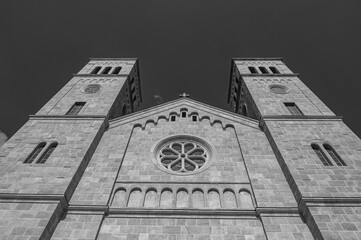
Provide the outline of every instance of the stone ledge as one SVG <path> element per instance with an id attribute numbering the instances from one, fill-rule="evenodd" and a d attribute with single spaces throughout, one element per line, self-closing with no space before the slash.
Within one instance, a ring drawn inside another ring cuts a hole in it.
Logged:
<path id="1" fill-rule="evenodd" d="M 136 61 L 139 59 L 137 58 L 89 58 L 90 61 L 109 61 L 113 60 L 120 61 Z"/>
<path id="2" fill-rule="evenodd" d="M 240 74 L 240 76 L 245 77 L 279 77 L 277 78 L 284 77 L 298 77 L 301 75 L 298 73 L 293 73 L 277 74 L 272 74 L 270 73 L 266 74 L 258 73 L 250 74 L 246 73 L 244 74 Z"/>
<path id="3" fill-rule="evenodd" d="M 264 57 L 256 58 L 258 57 L 252 57 L 248 58 L 244 57 L 245 58 L 232 58 L 232 60 L 250 61 L 255 60 L 253 61 L 265 60 L 270 61 L 274 60 L 278 60 L 283 61 L 283 58 L 279 57 L 272 57 L 268 58 Z"/>
<path id="4" fill-rule="evenodd" d="M 64 120 L 62 119 L 73 120 L 89 120 L 100 119 L 102 120 L 107 118 L 107 116 L 105 115 L 29 115 L 29 117 L 31 120 L 38 119 L 59 119 Z"/>
<path id="5" fill-rule="evenodd" d="M 267 116 L 262 116 L 261 121 L 293 121 L 298 120 L 302 121 L 307 120 L 338 120 L 338 121 L 342 120 L 343 117 L 341 116 L 336 116 L 328 115 L 330 116 L 318 115 L 301 115 L 303 116 L 295 115 L 265 115 Z"/>
<path id="6" fill-rule="evenodd" d="M 54 202 L 54 201 L 59 202 L 62 209 L 66 210 L 68 206 L 68 204 L 64 195 L 54 195 L 32 194 L 28 194 L 8 193 L 0 193 L 0 202 L 9 202 L 25 201 L 42 202 L 46 201 L 47 202 L 51 201 Z"/>
<path id="7" fill-rule="evenodd" d="M 264 208 L 258 207 L 256 209 L 257 215 L 264 215 L 264 214 L 268 215 L 272 215 L 272 216 L 276 214 L 277 215 L 282 215 L 282 216 L 291 214 L 292 215 L 299 215 L 299 209 L 295 207 L 268 207 Z"/>
<path id="8" fill-rule="evenodd" d="M 99 78 L 110 77 L 127 77 L 130 75 L 128 74 L 73 74 L 74 77 L 95 77 Z"/>

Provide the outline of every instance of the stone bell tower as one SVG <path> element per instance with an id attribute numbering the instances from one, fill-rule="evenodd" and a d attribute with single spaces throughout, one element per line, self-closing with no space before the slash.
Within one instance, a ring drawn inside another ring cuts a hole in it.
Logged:
<path id="1" fill-rule="evenodd" d="M 0 149 L 0 199 L 1 219 L 7 225 L 1 225 L 0 236 L 15 236 L 20 235 L 27 239 L 49 239 L 61 216 L 68 207 L 68 203 L 104 132 L 108 125 L 109 120 L 138 110 L 142 101 L 140 86 L 140 79 L 138 63 L 138 59 L 91 59 L 67 84 L 34 115 L 30 116 L 28 122 Z"/>
<path id="2" fill-rule="evenodd" d="M 238 58 L 232 60 L 232 65 L 228 101 L 236 112 L 245 116 L 259 120 L 260 124 L 270 143 L 296 200 L 300 211 L 304 217 L 315 239 L 359 239 L 360 228 L 361 196 L 359 177 L 361 173 L 361 141 L 343 122 L 341 117 L 336 115 L 300 80 L 299 75 L 292 72 L 280 58 Z"/>

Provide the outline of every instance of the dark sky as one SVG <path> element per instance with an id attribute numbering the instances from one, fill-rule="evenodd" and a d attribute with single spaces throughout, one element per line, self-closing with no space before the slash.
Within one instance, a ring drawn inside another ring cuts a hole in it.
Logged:
<path id="1" fill-rule="evenodd" d="M 140 66 L 144 107 L 155 105 L 154 95 L 161 95 L 165 101 L 177 98 L 179 93 L 188 92 L 192 98 L 228 110 L 227 99 L 231 57 L 283 57 L 287 65 L 293 71 L 301 74 L 301 80 L 338 115 L 342 115 L 347 125 L 361 137 L 361 94 L 360 90 L 361 50 L 361 27 L 360 0 L 338 1 L 323 0 L 313 1 L 229 0 L 225 1 L 203 0 L 173 0 L 91 1 L 50 1 L 9 1 L 1 3 L 0 26 L 1 30 L 0 41 L 0 104 L 1 110 L 0 129 L 10 137 L 28 120 L 28 115 L 36 113 L 41 107 L 85 65 L 90 57 L 136 57 L 140 59 Z"/>

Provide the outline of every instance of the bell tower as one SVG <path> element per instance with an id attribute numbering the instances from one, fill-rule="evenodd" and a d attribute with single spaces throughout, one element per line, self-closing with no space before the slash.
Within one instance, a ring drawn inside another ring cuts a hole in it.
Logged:
<path id="1" fill-rule="evenodd" d="M 281 116 L 300 115 L 307 116 L 335 116 L 327 107 L 299 78 L 299 74 L 292 72 L 284 63 L 281 58 L 237 58 L 232 60 L 232 66 L 228 97 L 228 101 L 235 112 L 246 116 L 260 120 L 262 117 Z"/>
<path id="2" fill-rule="evenodd" d="M 0 148 L 0 205 L 2 220 L 7 224 L 5 228 L 1 225 L 0 236 L 21 235 L 27 239 L 49 239 L 63 213 L 67 210 L 69 202 L 94 152 L 108 125 L 109 120 L 137 111 L 142 101 L 140 86 L 138 59 L 115 59 L 92 59 L 52 98 L 34 115 L 30 115 L 29 120 Z"/>
<path id="3" fill-rule="evenodd" d="M 360 219 L 361 193 L 359 189 L 359 177 L 361 173 L 360 161 L 361 157 L 361 141 L 343 122 L 341 117 L 336 115 L 299 79 L 299 75 L 292 72 L 280 58 L 234 58 L 232 64 L 228 100 L 235 112 L 250 118 L 257 119 L 269 142 L 298 204 L 298 208 L 315 239 L 330 239 L 357 238 L 355 234 L 357 221 L 352 219 Z M 352 231 L 337 228 L 338 225 L 345 225 L 355 226 Z"/>
<path id="4" fill-rule="evenodd" d="M 36 115 L 75 115 L 82 116 L 91 115 L 104 116 L 108 119 L 112 119 L 138 110 L 142 101 L 142 97 L 140 87 L 140 76 L 138 63 L 138 59 L 91 59 L 76 75 L 75 73 L 73 77 L 44 107 L 40 109 Z"/>

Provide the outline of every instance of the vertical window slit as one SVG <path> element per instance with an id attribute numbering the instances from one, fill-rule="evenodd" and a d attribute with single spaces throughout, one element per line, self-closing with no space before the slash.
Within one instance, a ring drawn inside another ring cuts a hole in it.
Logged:
<path id="1" fill-rule="evenodd" d="M 91 73 L 92 74 L 96 74 L 100 71 L 101 67 L 100 66 L 96 66 L 98 67 L 95 67 Z"/>
<path id="2" fill-rule="evenodd" d="M 287 103 L 284 103 L 284 104 L 288 110 L 291 114 L 292 115 L 303 115 L 303 114 L 300 109 L 299 109 L 295 103 L 291 102 Z"/>
<path id="3" fill-rule="evenodd" d="M 33 151 L 27 158 L 24 162 L 25 163 L 30 163 L 28 164 L 32 163 L 41 152 L 46 145 L 45 141 L 38 144 L 38 145 Z"/>
<path id="4" fill-rule="evenodd" d="M 323 165 L 328 166 L 332 166 L 333 164 L 331 162 L 321 149 L 318 144 L 311 144 L 311 146 L 314 151 L 320 160 L 323 164 Z"/>
<path id="5" fill-rule="evenodd" d="M 50 156 L 53 152 L 57 146 L 59 144 L 55 143 L 52 143 L 46 150 L 42 156 L 40 157 L 36 163 L 44 164 L 49 158 Z"/>
<path id="6" fill-rule="evenodd" d="M 66 114 L 67 115 L 77 115 L 85 104 L 85 102 L 76 102 L 70 109 Z"/>
<path id="7" fill-rule="evenodd" d="M 259 68 L 263 75 L 264 74 L 268 74 L 269 73 L 265 67 L 259 67 Z"/>
<path id="8" fill-rule="evenodd" d="M 346 164 L 333 148 L 328 144 L 325 144 L 323 145 L 326 150 L 331 157 L 338 166 L 346 166 Z"/>

